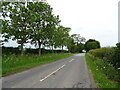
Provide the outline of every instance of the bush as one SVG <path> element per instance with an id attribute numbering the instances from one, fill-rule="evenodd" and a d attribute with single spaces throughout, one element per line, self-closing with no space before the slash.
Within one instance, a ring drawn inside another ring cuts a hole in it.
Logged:
<path id="1" fill-rule="evenodd" d="M 98 49 L 90 50 L 89 53 L 93 55 L 95 57 L 100 59 L 101 60 L 96 60 L 96 63 L 102 70 L 109 78 L 113 78 L 115 81 L 119 81 L 120 83 L 120 68 L 119 70 L 120 66 L 120 43 L 117 43 L 116 45 L 117 47 L 102 48 Z M 108 69 L 106 69 L 102 68 L 104 67 Z M 113 69 L 116 68 L 116 71 Z M 113 67 L 115 68 L 112 68 Z"/>
<path id="2" fill-rule="evenodd" d="M 20 51 L 18 47 L 2 47 L 2 54 L 9 54 L 7 55 L 16 54 L 20 54 Z"/>
<path id="3" fill-rule="evenodd" d="M 101 48 L 99 49 L 90 50 L 89 53 L 93 54 L 94 56 L 100 58 L 100 59 L 104 59 L 110 61 L 114 60 L 112 58 L 114 54 L 114 48 Z"/>
<path id="4" fill-rule="evenodd" d="M 13 54 L 17 55 L 21 53 L 21 52 L 17 46 L 17 48 L 15 47 L 2 47 L 2 55 L 9 55 Z M 26 48 L 25 50 L 25 54 L 38 54 L 38 49 Z M 45 54 L 52 53 L 52 50 L 43 49 L 42 47 L 41 52 L 42 50 L 42 54 Z M 64 50 L 53 50 L 54 53 L 62 53 L 60 52 L 64 53 L 68 53 L 68 51 Z"/>
<path id="5" fill-rule="evenodd" d="M 82 43 L 80 43 L 76 46 L 78 46 L 78 52 L 82 53 L 82 52 L 84 49 L 84 44 Z"/>
<path id="6" fill-rule="evenodd" d="M 100 44 L 99 41 L 97 41 L 93 39 L 89 39 L 85 44 L 85 49 L 87 52 L 92 49 L 95 49 L 100 48 Z"/>
<path id="7" fill-rule="evenodd" d="M 94 58 L 98 60 L 95 60 L 95 62 L 98 67 L 97 66 L 98 70 L 99 70 L 105 74 L 108 78 L 109 79 L 119 82 L 120 82 L 120 77 L 119 79 L 120 75 L 119 77 L 120 73 L 120 72 L 119 72 L 113 67 L 114 66 L 105 60 L 96 58 Z"/>
<path id="8" fill-rule="evenodd" d="M 114 48 L 115 52 L 113 56 L 113 62 L 115 67 L 120 68 L 120 43 L 117 43 L 116 46 L 118 46 Z M 114 64 L 114 62 L 115 62 L 115 63 Z"/>
<path id="9" fill-rule="evenodd" d="M 103 48 L 91 50 L 88 52 L 90 53 L 96 57 L 101 58 L 99 59 L 103 59 L 107 61 L 111 64 L 113 64 L 114 67 L 119 68 L 120 68 L 120 43 L 116 44 L 117 47 L 115 47 Z"/>
<path id="10" fill-rule="evenodd" d="M 109 79 L 113 81 L 115 81 L 119 83 L 120 83 L 120 72 L 114 67 L 112 67 L 114 66 L 105 60 L 101 59 L 100 59 L 96 57 L 93 56 L 95 55 L 90 54 L 86 54 L 86 56 L 87 56 L 92 60 L 93 60 L 94 63 L 96 67 L 95 66 L 95 70 L 101 72 Z"/>

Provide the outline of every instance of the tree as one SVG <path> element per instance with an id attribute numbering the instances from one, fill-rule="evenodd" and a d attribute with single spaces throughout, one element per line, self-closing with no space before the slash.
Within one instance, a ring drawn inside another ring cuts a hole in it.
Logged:
<path id="1" fill-rule="evenodd" d="M 82 53 L 82 52 L 85 48 L 84 49 L 84 44 L 82 43 L 80 43 L 76 46 L 78 46 L 78 52 Z"/>
<path id="2" fill-rule="evenodd" d="M 32 30 L 28 27 L 30 26 L 29 23 L 33 23 L 32 22 L 35 17 L 34 18 L 34 13 L 30 13 L 30 10 L 29 9 L 25 7 L 25 3 L 23 2 L 4 2 L 2 5 L 2 13 L 3 11 L 2 16 L 4 17 L 3 22 L 3 27 L 2 34 L 4 34 L 3 37 L 5 37 L 6 42 L 8 39 L 17 40 L 17 43 L 20 44 L 21 50 L 21 54 L 23 54 L 23 47 L 25 43 L 28 43 L 28 41 L 27 41 L 30 37 L 30 33 L 32 33 Z M 10 19 L 7 19 L 8 18 Z"/>
<path id="3" fill-rule="evenodd" d="M 80 34 L 73 34 L 70 36 L 74 39 L 74 43 L 78 45 L 79 43 L 84 42 L 87 40 L 85 38 L 80 36 Z"/>
<path id="4" fill-rule="evenodd" d="M 75 53 L 76 52 L 82 52 L 82 51 L 84 48 L 84 44 L 81 42 L 85 42 L 87 40 L 85 38 L 80 36 L 80 34 L 72 34 L 68 40 L 69 43 L 67 45 L 69 52 Z"/>
<path id="5" fill-rule="evenodd" d="M 50 24 L 48 24 L 46 30 L 47 32 L 46 33 L 47 39 L 47 43 L 49 47 L 52 47 L 52 53 L 54 53 L 53 50 L 54 47 L 55 49 L 55 46 L 57 35 L 59 32 L 58 33 L 57 25 L 60 23 L 59 16 L 54 16 L 50 17 L 53 19 L 50 21 Z"/>
<path id="6" fill-rule="evenodd" d="M 72 37 L 70 36 L 66 39 L 65 43 L 66 41 L 66 45 L 69 52 L 72 52 L 72 48 L 74 45 L 74 41 Z"/>
<path id="7" fill-rule="evenodd" d="M 55 47 L 61 47 L 63 51 L 63 47 L 68 45 L 65 44 L 67 44 L 66 41 L 66 40 L 69 36 L 69 32 L 71 28 L 60 26 L 59 26 L 57 30 L 57 32 L 55 36 Z"/>
<path id="8" fill-rule="evenodd" d="M 32 26 L 33 32 L 31 35 L 31 39 L 32 39 L 31 43 L 33 44 L 34 43 L 39 46 L 39 55 L 41 55 L 41 45 L 44 45 L 53 43 L 54 29 L 55 31 L 56 26 L 59 22 L 59 18 L 58 16 L 54 16 L 54 14 L 52 14 L 52 9 L 48 3 L 44 2 L 37 2 L 33 3 L 29 3 L 31 4 L 27 7 L 31 10 L 36 13 L 37 13 L 37 20 L 33 21 L 35 22 L 32 22 L 36 24 Z"/>
<path id="9" fill-rule="evenodd" d="M 30 38 L 31 40 L 31 44 L 35 44 L 36 47 L 38 44 L 38 52 L 40 56 L 41 54 L 41 46 L 45 41 L 46 37 L 45 36 L 45 32 L 44 28 L 45 30 L 46 20 L 44 20 L 48 17 L 46 17 L 47 13 L 46 15 L 48 9 L 48 12 L 52 11 L 51 10 L 50 6 L 46 3 L 44 2 L 36 2 L 32 3 L 34 2 L 29 2 L 29 5 L 27 6 L 32 12 L 36 13 L 36 17 L 37 19 L 32 22 L 35 23 L 31 25 L 31 26 L 33 33 L 32 33 Z"/>
<path id="10" fill-rule="evenodd" d="M 67 38 L 69 37 L 69 33 L 70 29 L 71 28 L 60 26 L 59 22 L 60 24 L 59 16 L 55 16 L 52 12 L 52 9 L 50 5 L 44 1 L 37 2 L 33 1 L 35 2 L 26 2 L 28 3 L 20 2 L 7 2 L 3 3 L 2 10 L 3 14 L 1 15 L 5 18 L 1 21 L 3 21 L 2 36 L 5 38 L 4 41 L 8 41 L 9 39 L 16 40 L 17 40 L 17 43 L 20 44 L 21 50 L 21 54 L 23 54 L 23 47 L 25 44 L 30 42 L 36 46 L 38 45 L 39 56 L 40 54 L 41 56 L 41 46 L 48 46 L 52 47 L 52 52 L 53 50 L 53 48 L 60 47 L 61 47 L 63 51 L 63 47 L 66 46 L 67 46 Z"/>
<path id="11" fill-rule="evenodd" d="M 92 49 L 100 48 L 100 44 L 99 41 L 97 41 L 93 39 L 89 39 L 85 44 L 85 49 L 87 52 Z"/>

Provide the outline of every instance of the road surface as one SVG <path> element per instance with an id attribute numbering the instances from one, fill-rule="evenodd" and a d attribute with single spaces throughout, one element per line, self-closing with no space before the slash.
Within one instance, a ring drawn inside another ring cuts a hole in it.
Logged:
<path id="1" fill-rule="evenodd" d="M 88 70 L 85 59 L 84 54 L 76 54 L 68 58 L 60 60 L 47 64 L 37 67 L 34 68 L 20 73 L 8 76 L 3 78 L 2 81 L 2 87 L 5 88 L 94 88 L 96 87 L 94 82 Z"/>

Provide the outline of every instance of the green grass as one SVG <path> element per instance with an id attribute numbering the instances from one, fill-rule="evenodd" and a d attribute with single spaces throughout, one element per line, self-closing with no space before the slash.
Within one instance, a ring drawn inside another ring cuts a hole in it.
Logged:
<path id="1" fill-rule="evenodd" d="M 115 71 L 112 66 L 107 63 L 102 61 L 103 60 L 99 60 L 101 59 L 96 58 L 90 54 L 86 53 L 88 54 L 85 55 L 87 63 L 89 67 L 92 72 L 94 78 L 98 88 L 116 88 L 120 87 L 118 83 L 110 79 L 109 80 L 106 74 L 107 71 L 107 74 L 108 74 L 107 70 L 108 72 L 109 70 L 109 74 L 114 74 L 115 72 Z M 107 67 L 104 68 L 104 65 L 107 64 L 107 66 L 109 65 L 109 67 Z M 105 71 L 106 69 L 106 72 Z"/>
<path id="2" fill-rule="evenodd" d="M 66 58 L 70 56 L 72 56 L 72 54 L 68 53 L 62 53 L 58 54 L 50 54 L 42 55 L 42 56 L 30 54 L 31 55 L 22 55 L 24 56 L 18 55 L 4 55 L 2 59 L 2 76 L 4 76 L 18 72 L 26 70 L 31 68 L 37 66 L 48 63 L 61 59 Z"/>

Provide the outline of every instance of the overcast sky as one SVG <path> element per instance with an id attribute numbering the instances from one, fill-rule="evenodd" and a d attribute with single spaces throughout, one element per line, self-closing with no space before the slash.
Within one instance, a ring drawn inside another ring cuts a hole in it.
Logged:
<path id="1" fill-rule="evenodd" d="M 95 39 L 99 41 L 100 41 L 102 47 L 111 46 L 115 46 L 115 45 L 118 41 L 118 1 L 120 1 L 120 0 L 47 0 L 47 1 L 51 6 L 53 9 L 53 13 L 60 16 L 61 24 L 62 25 L 67 27 L 71 27 L 70 35 L 73 34 L 79 34 L 84 37 L 88 40 L 89 39 Z M 11 42 L 4 44 L 7 46 L 16 46 L 18 45 L 14 42 L 10 41 Z M 30 44 L 26 46 L 30 47 L 29 46 Z"/>
<path id="2" fill-rule="evenodd" d="M 61 24 L 64 26 L 72 27 L 71 28 L 70 34 L 75 34 L 73 33 L 79 34 L 84 37 L 88 40 L 89 39 L 95 39 L 101 42 L 101 46 L 115 46 L 115 45 L 118 41 L 118 1 L 120 1 L 120 0 L 47 0 L 48 3 L 53 7 L 53 11 L 55 15 L 59 15 L 60 16 Z"/>

